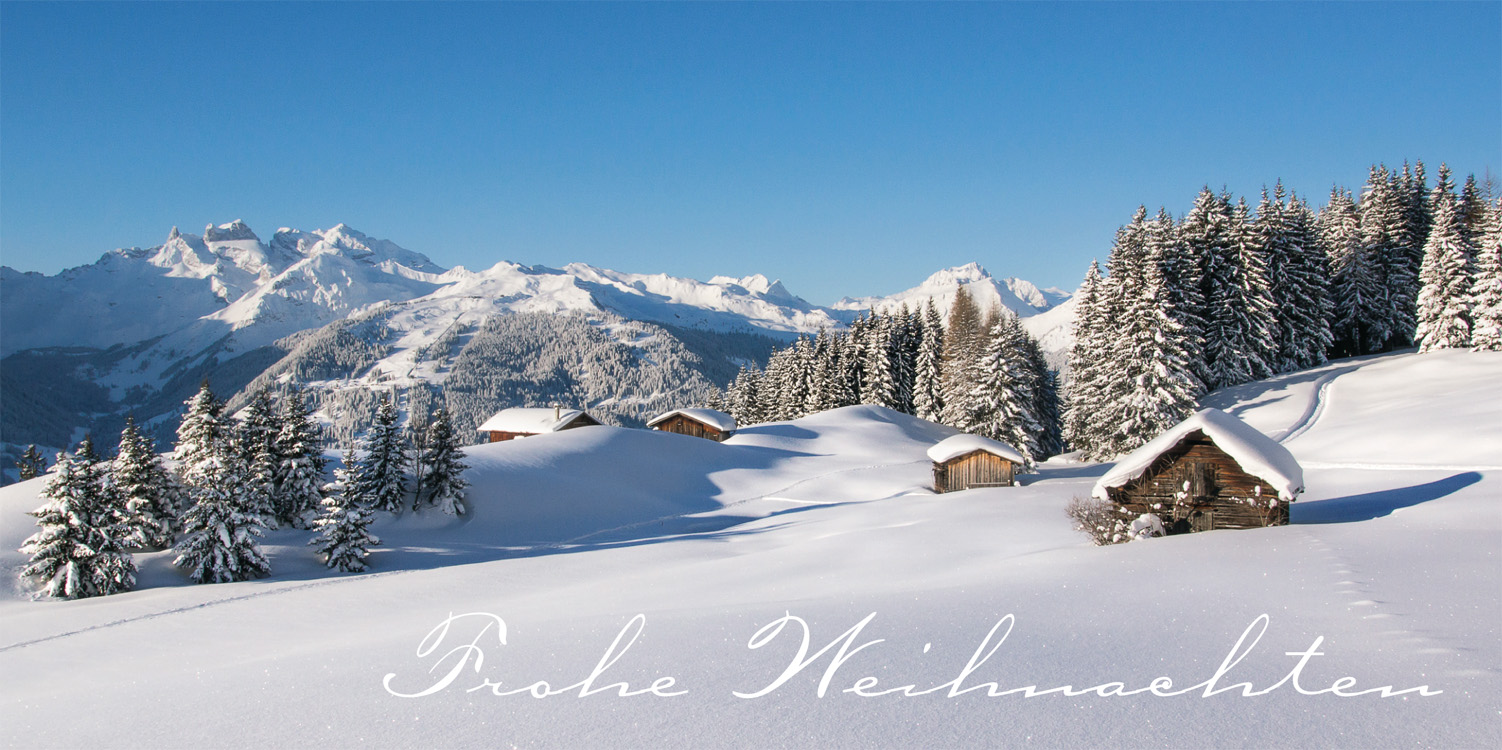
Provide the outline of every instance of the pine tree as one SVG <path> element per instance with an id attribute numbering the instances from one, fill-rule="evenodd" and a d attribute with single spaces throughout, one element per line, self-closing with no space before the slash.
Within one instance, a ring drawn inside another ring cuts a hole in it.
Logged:
<path id="1" fill-rule="evenodd" d="M 178 553 L 173 565 L 188 570 L 189 579 L 197 583 L 216 583 L 242 581 L 270 574 L 269 564 L 257 540 L 264 535 L 261 516 L 252 507 L 254 500 L 250 471 L 238 450 L 227 442 L 221 442 L 214 452 L 202 458 L 191 474 L 187 489 L 193 504 L 182 516 L 183 533 L 173 549 Z"/>
<path id="2" fill-rule="evenodd" d="M 36 445 L 30 444 L 15 464 L 18 471 L 20 481 L 25 481 L 45 474 L 47 470 L 46 461 L 38 450 Z"/>
<path id="3" fill-rule="evenodd" d="M 29 514 L 38 519 L 39 530 L 25 540 L 19 551 L 31 557 L 19 575 L 23 580 L 38 583 L 36 595 L 73 599 L 110 594 L 134 588 L 136 571 L 132 557 L 125 549 L 130 531 L 106 494 L 102 467 L 89 439 L 85 439 L 75 454 L 59 454 L 55 471 L 40 494 L 49 501 Z"/>
<path id="4" fill-rule="evenodd" d="M 164 549 L 171 546 L 178 532 L 182 490 L 157 456 L 153 441 L 139 430 L 132 416 L 128 416 L 121 435 L 117 455 L 112 466 L 111 483 L 125 509 L 133 529 L 133 542 L 149 548 Z"/>
<path id="5" fill-rule="evenodd" d="M 322 442 L 317 424 L 313 420 L 311 408 L 302 392 L 294 391 L 284 396 L 279 420 L 281 427 L 274 444 L 277 463 L 275 478 L 275 514 L 279 523 L 290 527 L 307 528 L 319 510 L 322 500 L 321 485 L 326 463 L 322 454 Z"/>
<path id="6" fill-rule="evenodd" d="M 268 390 L 262 387 L 251 394 L 246 405 L 239 413 L 239 423 L 235 439 L 243 460 L 249 468 L 250 478 L 248 486 L 250 494 L 249 511 L 261 515 L 265 527 L 276 529 L 279 523 L 276 477 L 279 462 L 276 453 L 276 441 L 281 428 L 277 413 Z"/>
<path id="7" fill-rule="evenodd" d="M 1292 310 L 1283 317 L 1288 321 L 1289 338 L 1279 344 L 1287 348 L 1280 350 L 1280 356 L 1295 369 L 1306 369 L 1323 364 L 1332 341 L 1330 322 L 1332 315 L 1328 284 L 1330 273 L 1328 256 L 1318 240 L 1315 215 L 1305 201 L 1293 195 L 1284 214 L 1289 241 L 1290 265 L 1285 275 Z"/>
<path id="8" fill-rule="evenodd" d="M 1025 333 L 1013 315 L 1000 315 L 987 338 L 987 345 L 976 367 L 976 385 L 971 395 L 972 410 L 967 419 L 966 431 L 1008 443 L 1020 451 L 1029 467 L 1041 454 L 1038 438 L 1043 429 L 1034 412 L 1034 393 L 1023 350 Z"/>
<path id="9" fill-rule="evenodd" d="M 944 349 L 941 363 L 943 384 L 942 399 L 944 403 L 943 423 L 965 430 L 974 408 L 971 398 L 976 382 L 976 368 L 986 344 L 987 329 L 984 329 L 980 311 L 963 285 L 958 285 L 955 300 L 950 310 L 944 337 Z"/>
<path id="10" fill-rule="evenodd" d="M 1098 439 L 1091 429 L 1092 418 L 1100 409 L 1100 384 L 1104 377 L 1102 356 L 1110 347 L 1103 334 L 1102 293 L 1098 262 L 1093 259 L 1076 297 L 1076 316 L 1073 328 L 1074 340 L 1069 357 L 1070 378 L 1067 391 L 1067 406 L 1064 413 L 1063 438 L 1071 448 L 1089 450 Z"/>
<path id="11" fill-rule="evenodd" d="M 1440 181 L 1435 190 L 1433 223 L 1426 245 L 1421 274 L 1422 285 L 1418 298 L 1417 342 L 1421 351 L 1445 348 L 1460 348 L 1471 346 L 1471 292 L 1473 283 L 1470 250 L 1466 245 L 1466 236 L 1454 194 L 1447 190 L 1448 171 L 1443 164 L 1440 170 Z"/>
<path id="12" fill-rule="evenodd" d="M 1191 368 L 1202 383 L 1207 364 L 1204 359 L 1205 299 L 1202 291 L 1203 271 L 1200 248 L 1186 241 L 1180 228 L 1165 208 L 1160 208 L 1159 214 L 1147 225 L 1147 242 L 1150 246 L 1150 253 L 1159 258 L 1172 315 L 1180 325 L 1191 359 Z"/>
<path id="13" fill-rule="evenodd" d="M 350 498 L 347 491 L 356 480 L 355 460 L 352 448 L 344 452 L 344 464 L 335 472 L 336 480 L 327 487 L 327 495 L 322 501 L 322 514 L 314 522 L 319 533 L 309 542 L 324 559 L 327 567 L 349 572 L 365 571 L 370 548 L 379 544 L 380 540 L 367 531 L 373 519 L 369 510 Z"/>
<path id="14" fill-rule="evenodd" d="M 425 443 L 426 447 L 419 459 L 419 464 L 425 468 L 428 502 L 449 515 L 462 515 L 466 512 L 463 500 L 468 483 L 461 474 L 469 467 L 462 460 L 460 443 L 453 429 L 447 409 L 440 407 L 434 414 L 428 428 Z"/>
<path id="15" fill-rule="evenodd" d="M 1471 295 L 1473 327 L 1471 344 L 1476 350 L 1502 351 L 1502 199 L 1491 205 L 1482 223 Z"/>
<path id="16" fill-rule="evenodd" d="M 894 370 L 894 345 L 895 333 L 891 317 L 878 315 L 873 310 L 869 317 L 870 325 L 865 328 L 866 343 L 864 348 L 865 360 L 864 369 L 865 377 L 861 395 L 861 402 L 900 410 L 900 394 L 897 374 Z"/>
<path id="17" fill-rule="evenodd" d="M 390 393 L 384 395 L 377 409 L 374 423 L 367 434 L 364 443 L 364 455 L 358 463 L 355 483 L 350 495 L 351 500 L 365 507 L 399 513 L 403 507 L 407 490 L 405 472 L 409 459 L 397 421 L 397 413 Z"/>
<path id="18" fill-rule="evenodd" d="M 1362 241 L 1360 217 L 1356 204 L 1348 191 L 1335 188 L 1325 209 L 1320 213 L 1318 226 L 1321 243 L 1328 255 L 1332 282 L 1330 286 L 1332 345 L 1333 351 L 1346 355 L 1356 355 L 1366 351 L 1364 342 L 1371 339 L 1369 332 L 1380 325 L 1385 311 L 1385 296 L 1381 287 L 1378 262 Z"/>
<path id="19" fill-rule="evenodd" d="M 199 391 L 186 402 L 187 411 L 180 424 L 177 432 L 178 440 L 173 455 L 181 482 L 186 486 L 199 484 L 203 466 L 210 458 L 232 451 L 232 434 L 221 415 L 223 404 L 214 396 L 208 382 L 204 380 Z"/>
<path id="20" fill-rule="evenodd" d="M 1381 351 L 1398 336 L 1399 321 L 1396 313 L 1401 304 L 1394 299 L 1398 288 L 1409 283 L 1402 277 L 1408 272 L 1400 252 L 1402 207 L 1394 190 L 1391 176 L 1385 166 L 1373 166 L 1359 204 L 1361 239 L 1363 252 L 1373 263 L 1380 299 L 1373 301 L 1373 305 L 1381 313 L 1372 319 L 1361 347 L 1361 354 Z"/>
<path id="21" fill-rule="evenodd" d="M 944 341 L 943 322 L 931 297 L 925 305 L 920 319 L 919 342 L 914 365 L 914 391 L 913 402 L 915 415 L 925 420 L 939 421 L 943 410 L 942 375 L 941 365 Z"/>

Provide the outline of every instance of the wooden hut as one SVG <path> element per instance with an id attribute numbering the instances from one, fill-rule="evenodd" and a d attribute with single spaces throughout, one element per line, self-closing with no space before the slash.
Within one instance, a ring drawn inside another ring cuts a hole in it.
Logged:
<path id="1" fill-rule="evenodd" d="M 703 438 L 718 442 L 725 441 L 737 428 L 736 421 L 730 415 L 716 410 L 700 408 L 688 408 L 674 410 L 661 415 L 648 422 L 647 427 L 661 431 Z"/>
<path id="2" fill-rule="evenodd" d="M 1004 443 L 976 435 L 962 434 L 945 439 L 929 449 L 927 453 L 933 464 L 935 493 L 959 491 L 973 488 L 1011 486 L 1018 469 L 1026 463 L 1019 451 Z"/>
<path id="3" fill-rule="evenodd" d="M 1154 514 L 1170 534 L 1226 528 L 1248 528 L 1287 524 L 1289 519 L 1288 506 L 1303 489 L 1302 469 L 1287 449 L 1235 417 L 1215 409 L 1204 409 L 1123 458 L 1095 484 L 1094 497 L 1111 501 L 1135 515 Z"/>
<path id="4" fill-rule="evenodd" d="M 601 424 L 581 410 L 550 407 L 546 408 L 509 408 L 498 412 L 479 426 L 477 431 L 487 434 L 487 442 L 496 442 L 534 435 L 593 425 Z"/>

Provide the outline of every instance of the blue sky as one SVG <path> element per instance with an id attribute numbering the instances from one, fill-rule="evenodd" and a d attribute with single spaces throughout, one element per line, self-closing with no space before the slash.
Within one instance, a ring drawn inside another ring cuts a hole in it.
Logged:
<path id="1" fill-rule="evenodd" d="M 1252 196 L 1277 178 L 1321 204 L 1333 183 L 1359 189 L 1372 162 L 1447 161 L 1458 173 L 1502 173 L 1502 3 L 877 4 L 97 4 L 0 4 L 0 262 L 50 274 L 119 246 L 160 244 L 173 224 L 189 231 L 241 217 L 266 238 L 278 227 L 324 228 L 340 222 L 427 254 L 441 265 L 482 268 L 503 259 L 556 266 L 575 260 L 620 270 L 696 277 L 765 273 L 813 302 L 899 291 L 942 267 L 977 261 L 996 273 L 1072 288 L 1139 203 L 1183 213 L 1204 183 Z"/>

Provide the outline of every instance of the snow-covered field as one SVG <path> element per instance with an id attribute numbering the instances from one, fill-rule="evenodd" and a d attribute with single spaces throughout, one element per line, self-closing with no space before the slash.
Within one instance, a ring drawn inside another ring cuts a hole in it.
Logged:
<path id="1" fill-rule="evenodd" d="M 1307 488 L 1286 528 L 1205 533 L 1096 549 L 1071 528 L 1062 508 L 1109 467 L 1052 461 L 1020 486 L 932 496 L 926 449 L 953 431 L 869 406 L 747 429 L 726 444 L 600 426 L 470 450 L 472 515 L 462 522 L 428 515 L 384 520 L 370 574 L 327 574 L 313 560 L 301 531 L 268 536 L 273 578 L 231 585 L 189 586 L 162 554 L 139 556 L 141 590 L 95 600 L 30 602 L 14 582 L 41 482 L 0 488 L 0 738 L 14 747 L 425 746 L 686 747 L 1209 746 L 1502 747 L 1502 355 L 1447 352 L 1370 357 L 1241 387 L 1206 399 L 1282 441 L 1303 464 Z"/>

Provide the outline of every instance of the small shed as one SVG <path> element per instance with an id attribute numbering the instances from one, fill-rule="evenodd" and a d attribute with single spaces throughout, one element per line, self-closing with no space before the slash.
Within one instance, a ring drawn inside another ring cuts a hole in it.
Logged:
<path id="1" fill-rule="evenodd" d="M 498 412 L 479 426 L 478 431 L 487 435 L 487 442 L 496 442 L 534 435 L 599 424 L 599 422 L 581 410 L 552 407 L 540 408 L 509 408 Z"/>
<path id="2" fill-rule="evenodd" d="M 1169 534 L 1227 528 L 1248 528 L 1288 524 L 1288 505 L 1304 488 L 1301 467 L 1286 448 L 1235 417 L 1216 409 L 1203 409 L 1117 462 L 1094 486 L 1093 497 L 1108 500 L 1137 515 L 1152 513 L 1160 518 Z"/>
<path id="3" fill-rule="evenodd" d="M 684 408 L 664 413 L 647 423 L 647 427 L 662 431 L 698 437 L 721 442 L 735 432 L 737 424 L 733 417 L 721 411 L 703 408 Z"/>
<path id="4" fill-rule="evenodd" d="M 961 434 L 946 439 L 931 447 L 926 453 L 933 462 L 934 488 L 937 493 L 953 492 L 973 488 L 1011 486 L 1018 468 L 1026 464 L 1022 454 L 1010 445 L 977 435 Z"/>

